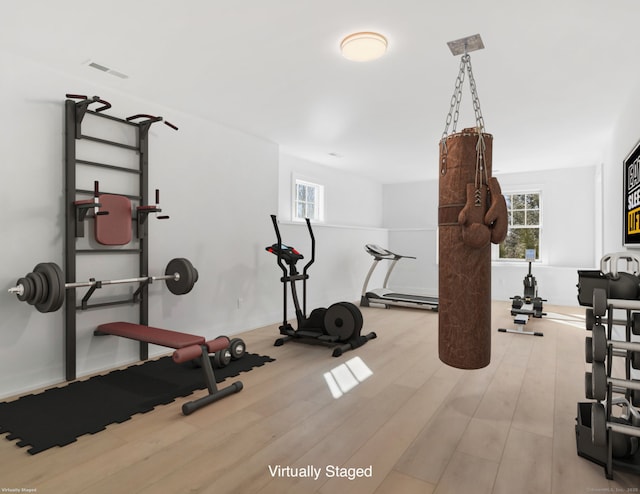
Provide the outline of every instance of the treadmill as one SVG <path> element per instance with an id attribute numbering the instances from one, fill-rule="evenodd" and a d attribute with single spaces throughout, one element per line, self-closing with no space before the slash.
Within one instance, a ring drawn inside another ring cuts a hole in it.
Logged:
<path id="1" fill-rule="evenodd" d="M 360 306 L 369 307 L 373 304 L 381 304 L 388 308 L 393 305 L 432 310 L 437 312 L 439 303 L 437 297 L 431 297 L 422 295 L 406 293 L 399 293 L 387 288 L 388 281 L 391 274 L 398 261 L 403 258 L 412 259 L 416 257 L 400 255 L 374 244 L 366 244 L 365 249 L 374 259 L 373 263 L 367 274 L 363 287 L 360 302 Z M 367 287 L 371 276 L 378 264 L 382 260 L 390 260 L 391 262 L 387 271 L 382 288 L 367 291 Z"/>

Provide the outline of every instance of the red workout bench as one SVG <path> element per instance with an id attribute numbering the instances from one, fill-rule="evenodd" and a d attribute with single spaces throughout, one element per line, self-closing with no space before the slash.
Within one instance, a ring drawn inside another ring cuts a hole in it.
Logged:
<path id="1" fill-rule="evenodd" d="M 95 335 L 113 335 L 176 349 L 172 356 L 175 363 L 182 363 L 199 358 L 209 393 L 208 395 L 186 403 L 182 407 L 183 414 L 187 415 L 207 405 L 227 396 L 238 392 L 243 389 L 242 381 L 237 381 L 224 388 L 218 389 L 210 359 L 208 354 L 223 350 L 229 346 L 229 339 L 225 336 L 218 337 L 213 340 L 205 341 L 204 337 L 175 331 L 125 322 L 113 322 L 99 325 L 94 332 Z"/>

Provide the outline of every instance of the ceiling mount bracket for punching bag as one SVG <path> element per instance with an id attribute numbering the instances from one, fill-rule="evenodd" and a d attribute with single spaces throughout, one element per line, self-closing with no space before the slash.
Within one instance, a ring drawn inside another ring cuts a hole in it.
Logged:
<path id="1" fill-rule="evenodd" d="M 484 45 L 481 38 L 479 34 L 474 35 L 470 36 L 456 40 L 447 42 L 447 46 L 448 45 L 453 55 L 456 56 L 462 54 L 467 54 L 468 52 L 475 51 L 480 49 L 484 49 Z"/>

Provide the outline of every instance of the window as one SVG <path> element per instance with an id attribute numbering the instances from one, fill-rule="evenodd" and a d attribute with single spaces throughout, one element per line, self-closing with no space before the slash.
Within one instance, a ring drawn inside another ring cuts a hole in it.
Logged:
<path id="1" fill-rule="evenodd" d="M 540 192 L 528 192 L 526 193 L 512 193 L 504 194 L 508 210 L 509 228 L 505 241 L 499 247 L 499 259 L 525 259 L 525 254 L 527 249 L 535 249 L 535 260 L 539 259 L 540 251 L 541 209 Z"/>
<path id="2" fill-rule="evenodd" d="M 293 219 L 302 221 L 306 218 L 317 221 L 323 221 L 324 217 L 323 204 L 324 187 L 318 184 L 302 180 L 296 179 L 294 189 Z"/>

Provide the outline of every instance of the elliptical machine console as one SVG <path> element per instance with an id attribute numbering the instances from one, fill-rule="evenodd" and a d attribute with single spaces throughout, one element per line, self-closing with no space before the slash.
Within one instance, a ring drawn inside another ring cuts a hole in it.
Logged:
<path id="1" fill-rule="evenodd" d="M 276 243 L 264 249 L 277 256 L 277 262 L 283 273 L 281 280 L 283 284 L 283 322 L 279 329 L 283 337 L 276 340 L 273 346 L 280 346 L 289 341 L 296 341 L 304 343 L 319 344 L 334 347 L 332 355 L 337 357 L 348 351 L 364 345 L 368 341 L 377 337 L 374 331 L 366 335 L 361 335 L 363 319 L 360 309 L 354 304 L 347 302 L 338 302 L 327 308 L 319 308 L 313 309 L 307 318 L 306 313 L 306 283 L 309 277 L 307 273 L 309 268 L 315 262 L 315 239 L 309 219 L 305 218 L 311 241 L 311 258 L 303 268 L 302 273 L 298 271 L 296 264 L 305 257 L 294 248 L 282 243 L 276 215 L 271 215 L 272 221 L 277 239 Z M 287 320 L 287 284 L 290 288 L 296 314 L 297 328 L 293 327 Z M 303 287 L 303 302 L 301 307 L 295 282 L 302 281 Z"/>

